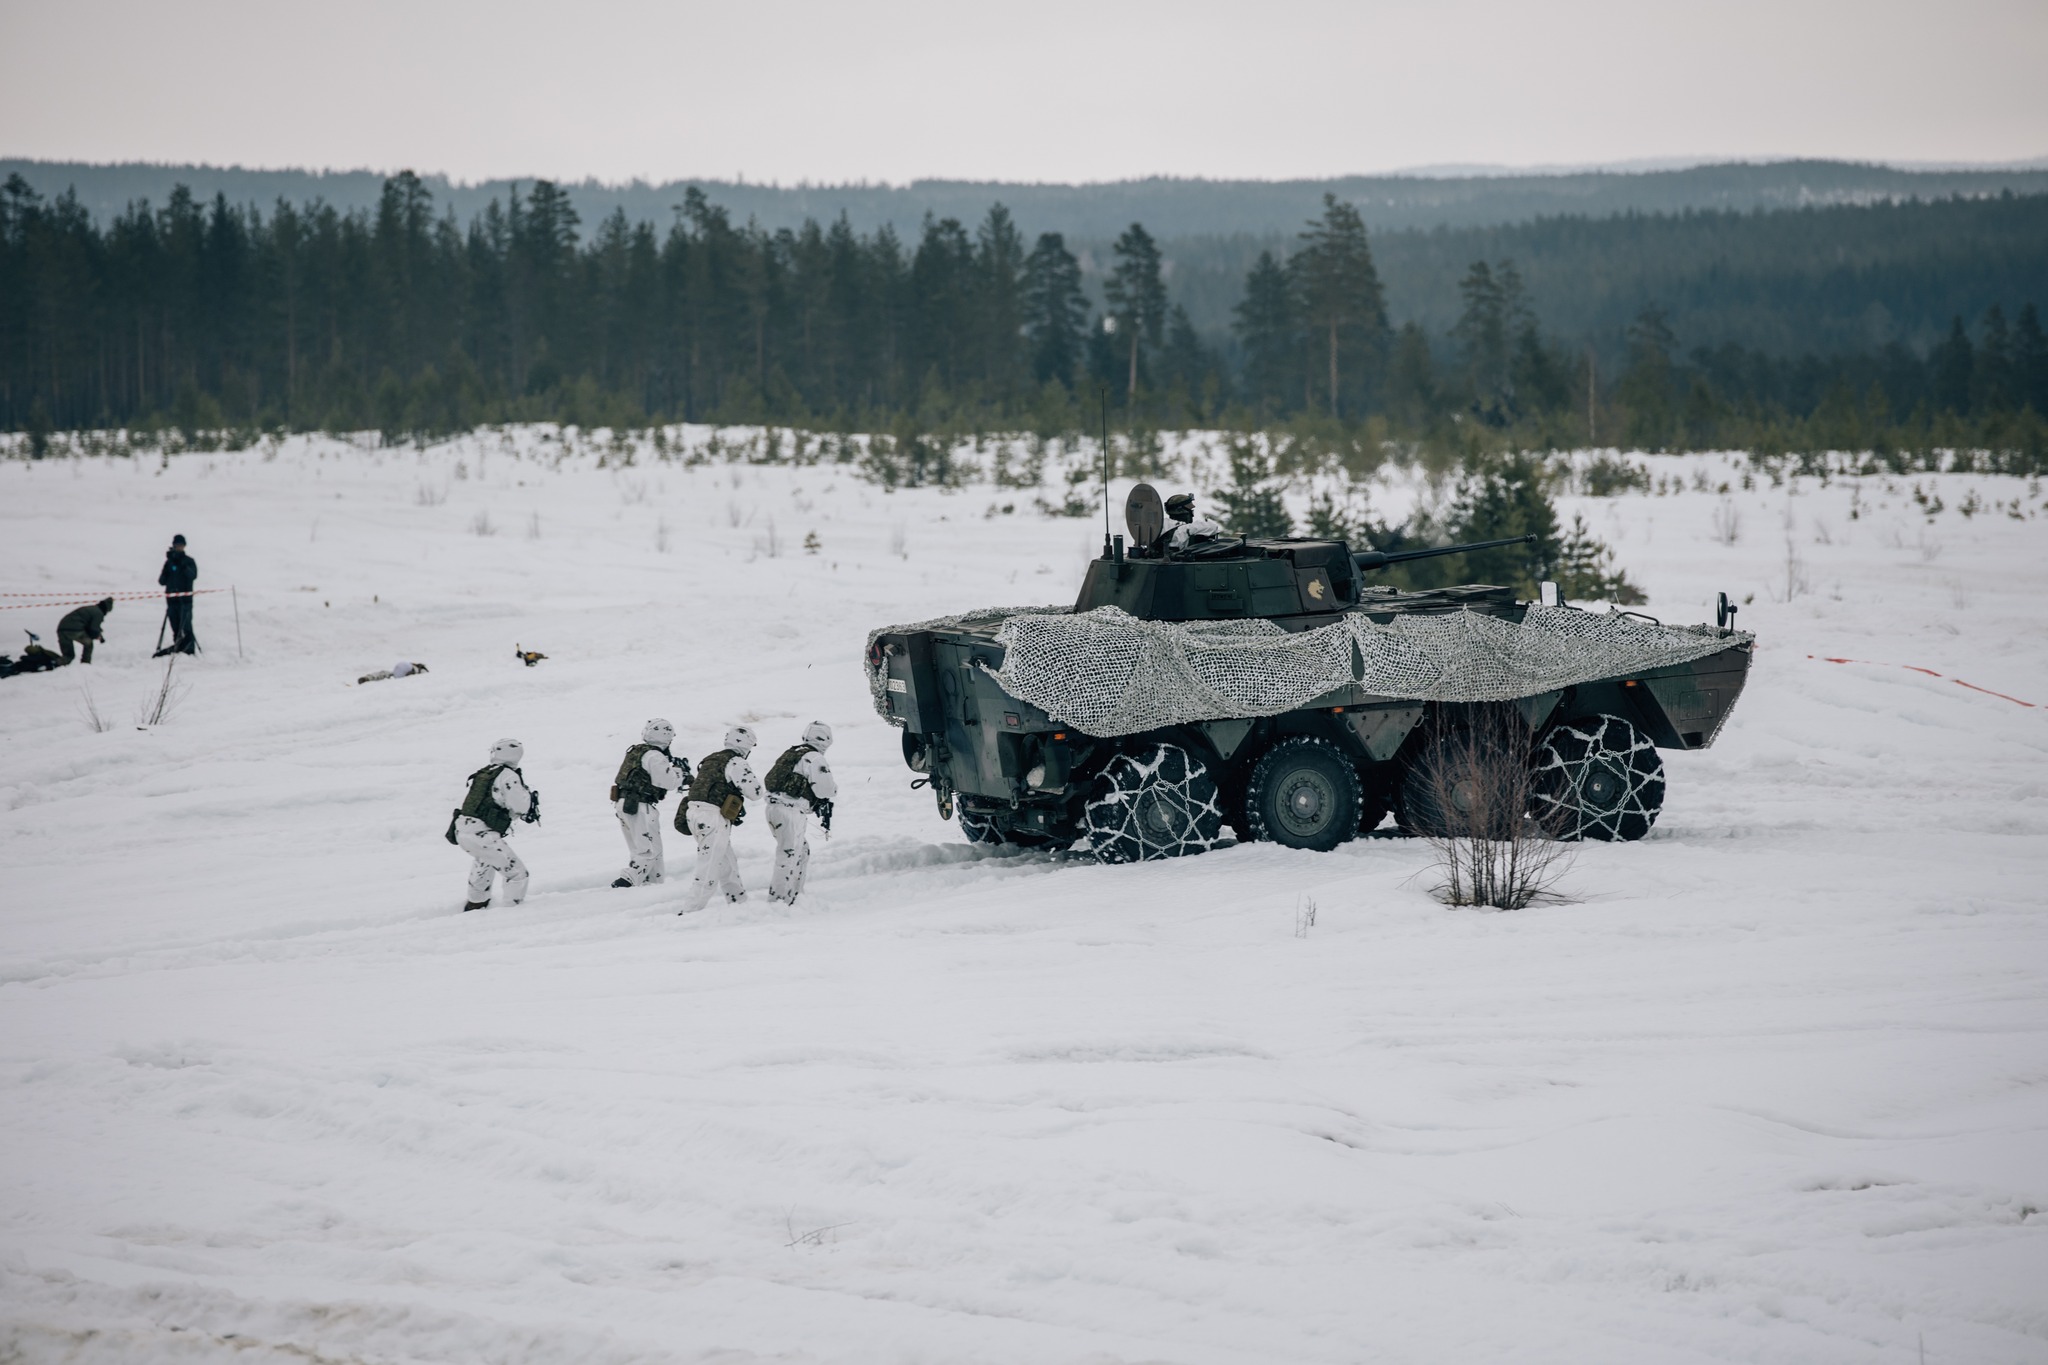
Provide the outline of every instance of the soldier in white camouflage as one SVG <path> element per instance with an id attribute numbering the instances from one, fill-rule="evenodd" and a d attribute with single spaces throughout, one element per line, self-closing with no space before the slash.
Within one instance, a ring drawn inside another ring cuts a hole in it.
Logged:
<path id="1" fill-rule="evenodd" d="M 687 787 L 693 779 L 688 760 L 676 760 L 670 752 L 675 730 L 667 720 L 655 717 L 645 724 L 640 741 L 628 748 L 609 793 L 630 854 L 628 864 L 611 885 L 617 889 L 662 882 L 666 872 L 659 804 L 670 793 Z"/>
<path id="2" fill-rule="evenodd" d="M 804 887 L 810 851 L 806 836 L 807 823 L 814 815 L 828 835 L 837 786 L 823 753 L 833 742 L 831 728 L 816 720 L 803 731 L 803 742 L 786 750 L 770 770 L 765 785 L 768 794 L 766 819 L 777 842 L 769 898 L 792 905 Z"/>
<path id="3" fill-rule="evenodd" d="M 740 903 L 747 897 L 731 842 L 732 830 L 744 819 L 746 800 L 765 801 L 765 792 L 746 762 L 757 741 L 752 731 L 744 725 L 734 725 L 725 734 L 725 747 L 704 758 L 699 764 L 686 800 L 677 811 L 675 824 L 679 832 L 687 831 L 695 838 L 697 857 L 692 884 L 678 913 L 685 914 L 705 908 L 715 891 L 723 893 L 728 903 Z"/>
<path id="4" fill-rule="evenodd" d="M 454 810 L 446 835 L 447 841 L 459 847 L 474 860 L 469 879 L 465 912 L 488 906 L 494 881 L 501 877 L 506 905 L 517 905 L 525 898 L 529 871 L 506 843 L 515 818 L 534 824 L 539 818 L 537 795 L 525 785 L 520 767 L 524 747 L 515 739 L 502 739 L 492 747 L 489 764 L 470 775 L 464 802 Z"/>

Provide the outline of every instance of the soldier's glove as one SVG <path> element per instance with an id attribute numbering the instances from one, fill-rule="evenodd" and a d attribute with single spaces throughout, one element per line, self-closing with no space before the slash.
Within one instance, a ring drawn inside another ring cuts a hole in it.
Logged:
<path id="1" fill-rule="evenodd" d="M 538 791 L 530 791 L 530 802 L 528 812 L 520 818 L 530 824 L 537 824 L 540 820 Z"/>
<path id="2" fill-rule="evenodd" d="M 829 836 L 831 829 L 831 822 L 834 808 L 832 802 L 828 800 L 821 800 L 814 803 L 814 809 L 819 821 L 821 829 Z"/>

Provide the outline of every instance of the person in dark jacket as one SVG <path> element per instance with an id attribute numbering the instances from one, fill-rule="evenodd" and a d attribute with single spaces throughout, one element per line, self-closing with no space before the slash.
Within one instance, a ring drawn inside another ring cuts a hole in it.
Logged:
<path id="1" fill-rule="evenodd" d="M 171 643 L 156 652 L 156 658 L 172 652 L 195 653 L 197 648 L 193 627 L 192 593 L 197 576 L 196 561 L 187 553 L 185 536 L 178 534 L 173 537 L 159 580 L 166 593 L 167 619 L 174 635 Z"/>
<path id="2" fill-rule="evenodd" d="M 95 642 L 104 643 L 103 624 L 105 616 L 114 608 L 113 598 L 107 597 L 97 603 L 76 608 L 59 620 L 58 637 L 64 664 L 73 662 L 75 646 L 82 646 L 82 662 L 90 666 Z"/>

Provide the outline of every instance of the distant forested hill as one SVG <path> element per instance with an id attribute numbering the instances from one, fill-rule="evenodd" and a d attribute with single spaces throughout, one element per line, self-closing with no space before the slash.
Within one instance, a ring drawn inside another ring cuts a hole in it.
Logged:
<path id="1" fill-rule="evenodd" d="M 587 225 L 623 208 L 629 221 L 672 222 L 691 185 L 727 209 L 737 223 L 755 222 L 769 231 L 845 216 L 858 233 L 889 225 L 902 237 L 915 236 L 925 215 L 974 222 L 996 201 L 1034 230 L 1061 232 L 1071 241 L 1110 240 L 1135 220 L 1160 239 L 1291 233 L 1320 212 L 1325 192 L 1356 205 L 1369 231 L 1497 226 L 1557 215 L 1675 214 L 1690 210 L 1782 209 L 1968 196 L 2048 193 L 2048 167 L 1927 171 L 1831 161 L 1718 164 L 1671 170 L 1482 175 L 1393 175 L 1268 182 L 1154 179 L 1079 185 L 921 180 L 906 186 L 772 186 L 711 180 L 608 186 L 596 182 L 560 183 L 570 205 Z M 223 194 L 231 204 L 270 210 L 280 198 L 301 206 L 318 198 L 343 211 L 374 209 L 385 177 L 379 172 L 270 171 L 183 165 L 59 163 L 0 159 L 0 182 L 17 173 L 45 199 L 73 190 L 86 211 L 103 223 L 137 199 L 161 205 L 179 184 L 203 202 Z M 438 206 L 465 221 L 533 179 L 454 185 L 443 175 L 420 176 Z"/>
<path id="2" fill-rule="evenodd" d="M 480 204 L 407 173 L 380 182 L 370 206 L 352 206 L 353 179 L 330 177 L 311 198 L 248 202 L 182 185 L 104 216 L 67 190 L 49 196 L 18 172 L 0 181 L 0 426 L 376 427 L 396 436 L 517 418 L 622 427 L 663 419 L 790 422 L 846 428 L 1070 429 L 1105 389 L 1129 422 L 1377 421 L 1429 440 L 1565 443 L 1623 434 L 1637 444 L 2012 442 L 2048 460 L 2048 345 L 2038 308 L 2048 297 L 2048 193 L 1993 189 L 1986 173 L 1916 174 L 1836 167 L 1802 180 L 1785 165 L 1650 174 L 1401 182 L 1408 213 L 1475 214 L 1579 184 L 1584 202 L 1647 185 L 1750 197 L 1746 206 L 1556 212 L 1467 225 L 1374 227 L 1375 205 L 1333 187 L 1152 182 L 1108 187 L 959 187 L 958 213 L 857 227 L 850 213 L 772 226 L 693 186 L 670 215 L 637 216 L 622 202 L 593 218 L 571 188 L 535 180 Z M 1108 192 L 1114 236 L 1069 232 L 1087 195 Z M 1769 188 L 1806 206 L 1758 206 Z M 1879 191 L 1885 184 L 1940 191 L 1944 198 Z M 1232 232 L 1160 230 L 1222 220 Z"/>
<path id="3" fill-rule="evenodd" d="M 1954 317 L 1974 318 L 1993 304 L 2021 299 L 2048 300 L 2048 195 L 1795 210 L 1549 218 L 1505 225 L 1376 234 L 1371 246 L 1386 287 L 1388 314 L 1440 334 L 1454 325 L 1464 304 L 1458 286 L 1472 261 L 1513 260 L 1522 275 L 1531 309 L 1554 334 L 1619 359 L 1628 322 L 1645 306 L 1661 307 L 1686 346 L 1733 343 L 1779 355 L 1875 350 L 1895 341 L 1924 348 L 1945 333 Z M 1289 253 L 1297 244 L 1293 233 L 1183 239 L 1163 242 L 1174 294 L 1204 332 L 1226 328 L 1259 252 Z"/>

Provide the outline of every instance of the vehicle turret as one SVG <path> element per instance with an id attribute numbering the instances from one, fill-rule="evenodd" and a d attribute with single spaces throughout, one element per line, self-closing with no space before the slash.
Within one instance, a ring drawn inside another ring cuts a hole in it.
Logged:
<path id="1" fill-rule="evenodd" d="M 1320 538 L 1253 539 L 1223 535 L 1176 539 L 1165 532 L 1158 494 L 1147 484 L 1134 488 L 1126 508 L 1131 550 L 1122 536 L 1106 536 L 1104 555 L 1090 563 L 1073 610 L 1080 612 L 1111 605 L 1143 620 L 1177 621 L 1315 617 L 1359 606 L 1364 592 L 1363 574 L 1398 563 L 1535 541 L 1534 535 L 1396 552 L 1355 551 L 1343 540 Z"/>

